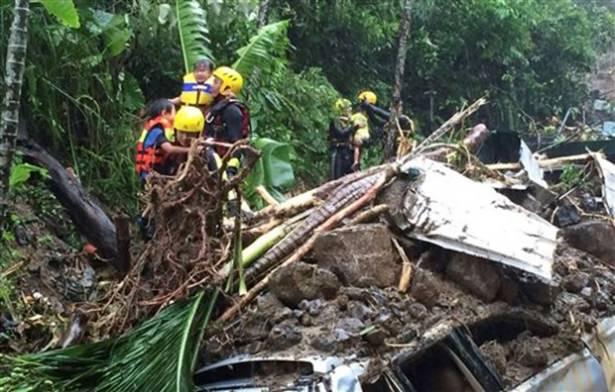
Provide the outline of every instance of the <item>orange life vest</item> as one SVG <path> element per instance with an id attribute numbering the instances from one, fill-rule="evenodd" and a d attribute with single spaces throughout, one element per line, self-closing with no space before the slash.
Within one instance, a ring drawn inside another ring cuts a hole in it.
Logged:
<path id="1" fill-rule="evenodd" d="M 175 132 L 170 122 L 161 116 L 158 117 L 151 119 L 146 122 L 136 145 L 136 157 L 135 168 L 138 175 L 145 173 L 149 173 L 157 167 L 163 165 L 167 158 L 163 151 L 158 147 L 153 145 L 145 148 L 145 143 L 151 130 L 159 126 L 163 128 L 165 136 L 169 142 L 173 142 Z"/>

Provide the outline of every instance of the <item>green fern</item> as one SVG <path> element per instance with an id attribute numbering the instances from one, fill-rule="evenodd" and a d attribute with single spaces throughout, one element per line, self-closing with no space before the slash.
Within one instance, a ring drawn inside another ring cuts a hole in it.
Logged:
<path id="1" fill-rule="evenodd" d="M 208 47 L 210 43 L 208 36 L 208 31 L 206 15 L 205 11 L 196 0 L 176 0 L 176 18 L 184 64 L 186 73 L 189 73 L 195 61 L 200 57 L 206 57 L 213 60 L 213 56 Z"/>
<path id="2" fill-rule="evenodd" d="M 251 38 L 248 44 L 237 51 L 239 57 L 232 67 L 245 77 L 249 77 L 255 70 L 267 70 L 272 68 L 281 62 L 286 63 L 286 52 L 289 46 L 287 35 L 288 21 L 286 20 L 267 25 L 261 28 L 256 35 Z"/>

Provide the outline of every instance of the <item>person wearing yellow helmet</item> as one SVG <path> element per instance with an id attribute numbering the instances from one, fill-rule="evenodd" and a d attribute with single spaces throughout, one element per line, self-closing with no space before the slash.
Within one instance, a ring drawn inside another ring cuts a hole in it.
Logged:
<path id="1" fill-rule="evenodd" d="M 152 171 L 167 175 L 173 175 L 178 165 L 188 152 L 191 140 L 201 135 L 204 123 L 204 117 L 201 111 L 196 107 L 184 106 L 176 112 L 173 103 L 166 99 L 158 99 L 148 106 L 144 127 L 137 143 L 136 154 L 136 171 L 143 184 Z"/>
<path id="2" fill-rule="evenodd" d="M 337 99 L 333 106 L 335 117 L 330 123 L 329 130 L 329 136 L 331 159 L 331 179 L 337 179 L 353 171 L 353 169 L 358 169 L 358 163 L 355 159 L 356 155 L 355 151 L 357 146 L 356 141 L 356 133 L 362 128 L 366 127 L 367 123 L 353 115 L 351 102 L 344 98 Z"/>
<path id="3" fill-rule="evenodd" d="M 182 92 L 179 96 L 170 100 L 176 105 L 189 105 L 198 107 L 204 110 L 211 102 L 211 96 L 207 90 L 206 81 L 210 78 L 214 68 L 214 65 L 212 61 L 206 58 L 199 58 L 193 65 L 193 71 L 183 76 Z"/>
<path id="4" fill-rule="evenodd" d="M 246 105 L 237 98 L 243 86 L 243 78 L 237 71 L 229 67 L 223 66 L 214 70 L 212 76 L 207 83 L 210 87 L 213 102 L 206 117 L 205 138 L 227 144 L 233 144 L 242 139 L 248 139 L 251 131 L 249 110 Z M 229 160 L 226 173 L 230 176 L 237 174 L 240 165 L 240 155 L 238 154 Z M 222 158 L 228 151 L 227 147 L 219 145 L 214 147 L 215 153 Z"/>
<path id="5" fill-rule="evenodd" d="M 384 126 L 389 119 L 391 113 L 377 106 L 376 105 L 378 101 L 377 96 L 374 92 L 366 90 L 359 93 L 357 97 L 359 110 L 360 110 L 367 115 L 369 120 L 372 125 L 372 127 L 379 131 Z"/>
<path id="6" fill-rule="evenodd" d="M 147 109 L 145 123 L 136 147 L 136 159 L 135 168 L 143 187 L 153 171 L 165 175 L 174 175 L 179 165 L 184 161 L 192 140 L 199 137 L 202 131 L 204 123 L 204 117 L 200 109 L 195 107 L 184 106 L 176 112 L 174 104 L 169 99 L 159 99 L 150 104 Z M 145 239 L 151 239 L 154 231 L 154 224 L 148 217 L 140 215 L 137 222 Z"/>

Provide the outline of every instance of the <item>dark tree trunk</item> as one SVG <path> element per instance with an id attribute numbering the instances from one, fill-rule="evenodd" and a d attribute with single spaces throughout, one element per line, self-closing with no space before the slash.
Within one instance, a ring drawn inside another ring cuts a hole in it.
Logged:
<path id="1" fill-rule="evenodd" d="M 265 26 L 268 22 L 269 11 L 270 11 L 271 0 L 260 0 L 259 5 L 257 19 L 257 27 L 259 28 Z"/>
<path id="2" fill-rule="evenodd" d="M 24 154 L 24 158 L 31 163 L 41 166 L 47 169 L 50 177 L 49 182 L 50 189 L 60 203 L 64 207 L 78 231 L 88 239 L 97 249 L 100 256 L 107 260 L 119 271 L 124 272 L 128 266 L 121 265 L 122 261 L 118 254 L 118 245 L 115 225 L 106 213 L 97 205 L 73 176 L 69 174 L 61 164 L 40 146 L 33 142 L 20 142 L 20 151 Z"/>
<path id="3" fill-rule="evenodd" d="M 5 222 L 4 217 L 6 212 L 10 173 L 13 157 L 15 152 L 18 129 L 21 92 L 27 49 L 27 23 L 29 12 L 29 0 L 15 0 L 14 7 L 14 16 L 8 40 L 5 75 L 5 85 L 6 89 L 0 122 L 0 222 Z"/>
<path id="4" fill-rule="evenodd" d="M 402 0 L 402 9 L 400 21 L 398 51 L 395 72 L 395 77 L 392 101 L 390 111 L 391 116 L 388 124 L 386 128 L 386 139 L 384 153 L 386 161 L 394 157 L 396 153 L 395 143 L 398 132 L 396 124 L 398 118 L 402 113 L 402 108 L 401 95 L 406 58 L 409 37 L 410 33 L 412 0 Z"/>

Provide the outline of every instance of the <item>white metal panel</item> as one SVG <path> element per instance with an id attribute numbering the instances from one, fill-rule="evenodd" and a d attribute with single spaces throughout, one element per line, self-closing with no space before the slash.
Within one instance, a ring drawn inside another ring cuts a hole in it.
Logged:
<path id="1" fill-rule="evenodd" d="M 547 281 L 551 280 L 553 259 L 557 241 L 557 228 L 538 216 L 513 203 L 506 197 L 498 193 L 489 186 L 472 180 L 440 163 L 420 157 L 407 163 L 402 169 L 417 168 L 425 174 L 409 190 L 414 194 L 406 198 L 404 214 L 409 223 L 416 227 L 407 234 L 411 237 L 438 245 L 445 248 L 481 257 L 508 265 L 533 274 Z"/>
<path id="2" fill-rule="evenodd" d="M 602 193 L 603 191 L 603 199 L 606 205 L 608 211 L 611 216 L 615 218 L 615 165 L 603 157 L 599 154 L 592 154 L 593 157 L 598 166 L 603 182 Z"/>

